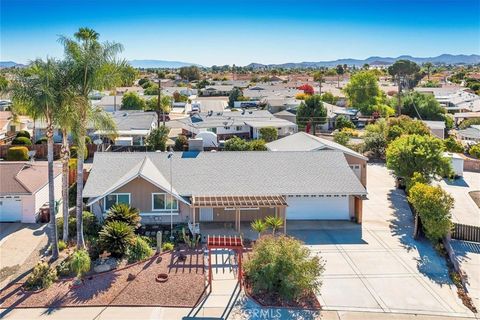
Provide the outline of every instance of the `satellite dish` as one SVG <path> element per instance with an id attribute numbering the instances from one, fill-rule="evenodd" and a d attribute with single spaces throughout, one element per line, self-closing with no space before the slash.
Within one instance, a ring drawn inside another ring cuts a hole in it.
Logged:
<path id="1" fill-rule="evenodd" d="M 101 139 L 97 139 L 93 141 L 96 146 L 97 144 L 97 146 L 103 143 L 103 140 Z"/>

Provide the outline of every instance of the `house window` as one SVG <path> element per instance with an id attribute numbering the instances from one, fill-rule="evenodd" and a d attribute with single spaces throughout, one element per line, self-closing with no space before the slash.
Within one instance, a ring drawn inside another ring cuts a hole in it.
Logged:
<path id="1" fill-rule="evenodd" d="M 111 193 L 105 197 L 104 206 L 105 211 L 109 210 L 113 205 L 117 204 L 122 203 L 130 205 L 130 194 L 128 193 Z"/>
<path id="2" fill-rule="evenodd" d="M 152 193 L 152 211 L 163 211 L 173 209 L 173 211 L 178 211 L 178 201 L 172 197 L 172 196 L 165 193 Z"/>
<path id="3" fill-rule="evenodd" d="M 236 126 L 236 131 L 242 131 L 243 127 L 241 126 Z"/>
<path id="4" fill-rule="evenodd" d="M 223 128 L 226 130 L 230 130 L 230 128 L 231 127 L 227 126 Z"/>

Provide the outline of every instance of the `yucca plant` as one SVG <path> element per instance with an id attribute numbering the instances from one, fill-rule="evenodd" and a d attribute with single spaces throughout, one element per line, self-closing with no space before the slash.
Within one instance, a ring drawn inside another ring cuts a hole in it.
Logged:
<path id="1" fill-rule="evenodd" d="M 122 258 L 127 252 L 129 247 L 132 243 L 134 239 L 134 234 L 133 229 L 128 223 L 121 221 L 110 221 L 103 227 L 99 234 L 100 243 L 103 249 L 109 251 L 113 257 Z"/>
<path id="2" fill-rule="evenodd" d="M 139 227 L 141 218 L 139 214 L 139 210 L 126 204 L 120 203 L 112 206 L 108 212 L 106 218 L 105 223 L 108 223 L 112 221 L 119 221 L 127 223 L 130 226 L 135 229 Z"/>
<path id="3" fill-rule="evenodd" d="M 279 217 L 272 216 L 268 216 L 265 218 L 265 222 L 268 227 L 272 229 L 272 235 L 275 235 L 276 230 L 277 230 L 283 226 L 283 220 Z"/>
<path id="4" fill-rule="evenodd" d="M 267 228 L 268 227 L 266 223 L 261 219 L 256 219 L 251 223 L 251 227 L 254 231 L 258 232 L 258 238 L 262 237 L 261 236 L 261 233 L 265 231 Z"/>

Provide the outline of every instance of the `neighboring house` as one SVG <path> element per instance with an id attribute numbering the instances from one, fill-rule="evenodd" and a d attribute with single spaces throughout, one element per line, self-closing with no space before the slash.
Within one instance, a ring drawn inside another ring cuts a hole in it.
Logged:
<path id="1" fill-rule="evenodd" d="M 270 215 L 278 215 L 286 220 L 353 220 L 361 223 L 362 213 L 362 202 L 368 193 L 349 166 L 343 153 L 335 150 L 320 152 L 175 152 L 171 157 L 166 153 L 157 152 L 137 153 L 95 153 L 92 169 L 85 186 L 83 195 L 94 214 L 100 218 L 116 203 L 126 203 L 138 209 L 143 223 L 170 223 L 170 218 L 175 223 L 187 222 L 194 224 L 200 221 L 200 233 L 203 223 L 214 222 L 235 223 L 236 228 L 239 221 L 248 222 Z"/>
<path id="2" fill-rule="evenodd" d="M 446 126 L 444 121 L 429 121 L 423 120 L 422 122 L 428 127 L 432 135 L 433 135 L 441 139 L 444 139 L 445 137 Z"/>
<path id="3" fill-rule="evenodd" d="M 100 100 L 91 100 L 93 105 L 102 109 L 107 112 L 113 112 L 121 110 L 122 108 L 123 95 L 116 95 L 112 96 L 108 95 L 107 96 L 103 96 Z M 157 96 L 138 95 L 145 100 L 147 100 L 151 99 Z"/>
<path id="4" fill-rule="evenodd" d="M 322 138 L 303 132 L 298 132 L 298 133 L 267 143 L 267 147 L 269 151 L 277 151 L 275 152 L 284 151 L 327 151 L 334 150 L 342 152 L 349 166 L 353 171 L 364 187 L 366 187 L 367 169 L 367 162 L 368 158 L 342 145 L 332 141 Z M 320 167 L 323 164 L 319 163 Z"/>
<path id="5" fill-rule="evenodd" d="M 120 111 L 112 114 L 112 117 L 116 124 L 118 137 L 114 142 L 115 145 L 144 145 L 146 137 L 150 134 L 151 130 L 155 129 L 157 125 L 157 116 L 155 112 L 131 111 Z M 94 138 L 105 135 L 105 133 L 101 131 L 96 131 L 90 135 Z"/>
<path id="6" fill-rule="evenodd" d="M 288 109 L 286 110 L 285 110 L 275 113 L 274 114 L 275 117 L 289 121 L 293 123 L 296 123 L 296 115 L 295 110 L 291 111 L 290 110 L 292 109 Z"/>
<path id="7" fill-rule="evenodd" d="M 48 189 L 48 173 L 47 162 L 0 162 L 0 222 L 12 222 L 33 223 L 37 222 L 39 212 L 41 207 L 48 203 L 49 198 Z M 55 200 L 61 200 L 61 188 L 62 184 L 61 167 L 55 166 L 54 171 Z M 62 206 L 58 206 L 60 211 Z"/>
<path id="8" fill-rule="evenodd" d="M 453 87 L 431 88 L 415 88 L 415 90 L 420 92 L 425 93 L 433 94 L 438 102 L 448 111 L 453 112 L 473 112 L 480 111 L 480 96 L 469 92 L 464 88 L 455 86 Z"/>
<path id="9" fill-rule="evenodd" d="M 9 111 L 0 111 L 0 144 L 7 143 L 15 137 L 16 133 L 23 130 L 28 131 L 31 135 L 33 132 L 30 126 L 33 126 L 33 121 L 29 117 L 25 116 L 15 116 Z"/>
<path id="10" fill-rule="evenodd" d="M 462 130 L 458 130 L 458 136 L 459 136 L 461 140 L 468 141 L 472 141 L 476 143 L 480 143 L 480 125 L 474 125 Z"/>
<path id="11" fill-rule="evenodd" d="M 454 114 L 454 118 L 455 124 L 456 125 L 460 124 L 463 120 L 466 120 L 474 118 L 480 118 L 480 111 L 476 112 L 467 112 L 463 113 L 459 112 Z"/>
<path id="12" fill-rule="evenodd" d="M 258 139 L 260 136 L 259 129 L 266 127 L 273 127 L 277 128 L 279 136 L 285 136 L 297 132 L 297 124 L 276 117 L 266 110 L 243 110 L 241 111 L 234 111 L 214 112 L 200 113 L 192 115 L 191 117 L 177 120 L 182 124 L 183 134 L 193 137 L 199 133 L 205 131 L 209 131 L 217 134 L 219 140 L 224 140 L 234 136 L 238 136 L 247 139 Z"/>
<path id="13" fill-rule="evenodd" d="M 234 87 L 233 85 L 214 85 L 210 86 L 205 87 L 207 88 L 200 89 L 200 96 L 229 96 Z"/>

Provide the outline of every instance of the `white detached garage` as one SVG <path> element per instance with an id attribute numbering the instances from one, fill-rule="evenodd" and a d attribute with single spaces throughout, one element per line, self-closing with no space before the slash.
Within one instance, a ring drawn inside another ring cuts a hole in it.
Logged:
<path id="1" fill-rule="evenodd" d="M 37 222 L 37 218 L 40 208 L 44 205 L 48 203 L 48 173 L 47 162 L 37 162 L 33 163 L 27 162 L 0 162 L 0 222 L 12 222 L 33 223 Z M 61 199 L 61 168 L 55 165 L 54 170 L 54 174 L 55 200 Z"/>

